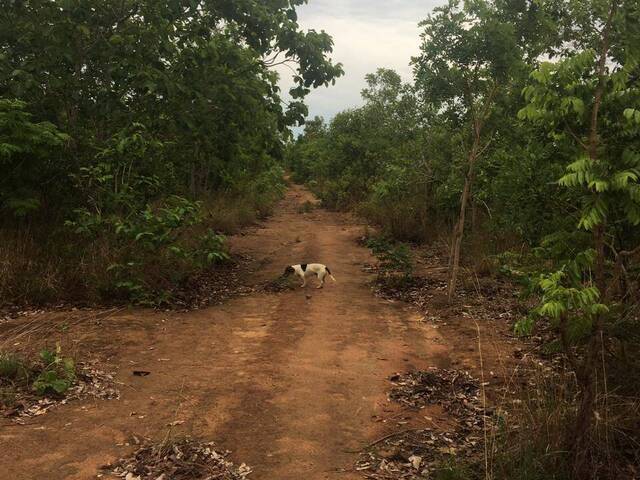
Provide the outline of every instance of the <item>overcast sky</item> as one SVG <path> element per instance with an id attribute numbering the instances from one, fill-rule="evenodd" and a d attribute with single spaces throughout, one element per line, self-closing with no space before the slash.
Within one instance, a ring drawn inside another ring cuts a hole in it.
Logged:
<path id="1" fill-rule="evenodd" d="M 394 68 L 406 81 L 411 79 L 410 57 L 418 53 L 419 41 L 419 30 L 417 24 L 429 14 L 435 5 L 445 4 L 445 0 L 309 0 L 308 4 L 298 8 L 298 20 L 302 29 L 326 30 L 334 39 L 333 61 L 342 63 L 346 74 L 338 80 L 335 86 L 314 90 L 306 99 L 310 117 L 321 115 L 328 121 L 339 111 L 361 104 L 360 93 L 365 84 L 364 76 L 380 67 Z M 291 84 L 291 72 L 285 69 L 280 71 L 283 78 L 281 82 L 282 87 L 286 92 Z"/>

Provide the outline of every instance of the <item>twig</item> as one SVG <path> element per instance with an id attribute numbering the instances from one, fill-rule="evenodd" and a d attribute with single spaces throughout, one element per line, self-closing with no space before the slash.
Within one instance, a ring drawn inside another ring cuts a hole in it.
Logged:
<path id="1" fill-rule="evenodd" d="M 477 158 L 481 157 L 482 155 L 488 148 L 491 144 L 495 137 L 492 135 L 486 143 L 480 150 L 477 155 Z"/>
<path id="2" fill-rule="evenodd" d="M 390 438 L 401 435 L 406 433 L 418 431 L 423 430 L 420 428 L 410 428 L 412 429 L 407 429 L 392 433 L 378 439 L 362 448 L 362 450 L 366 450 Z"/>
<path id="3" fill-rule="evenodd" d="M 608 389 L 606 369 L 604 347 L 604 343 L 603 332 L 600 330 L 601 344 L 602 370 L 603 374 L 604 395 L 603 408 L 604 406 L 605 428 L 605 442 L 607 449 L 606 454 L 610 463 L 610 448 L 609 433 L 608 410 Z"/>
<path id="4" fill-rule="evenodd" d="M 178 396 L 180 399 L 174 413 L 172 422 L 170 422 L 169 427 L 165 436 L 158 450 L 159 455 L 164 449 L 166 445 L 171 437 L 172 432 L 179 411 L 183 402 L 183 398 L 182 394 L 184 387 L 185 380 L 183 379 L 181 387 Z"/>
<path id="5" fill-rule="evenodd" d="M 485 471 L 485 479 L 490 480 L 492 476 L 489 471 L 488 458 L 488 440 L 487 435 L 486 412 L 486 396 L 484 374 L 484 368 L 480 328 L 476 320 L 474 318 L 474 324 L 475 324 L 478 336 L 478 349 L 480 362 L 481 384 L 483 414 L 484 453 Z"/>

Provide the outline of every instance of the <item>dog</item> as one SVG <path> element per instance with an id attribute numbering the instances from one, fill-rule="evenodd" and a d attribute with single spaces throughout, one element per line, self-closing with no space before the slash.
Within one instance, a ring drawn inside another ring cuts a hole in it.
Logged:
<path id="1" fill-rule="evenodd" d="M 313 263 L 309 264 L 299 264 L 288 266 L 285 269 L 283 276 L 286 277 L 293 274 L 298 275 L 302 280 L 301 288 L 306 286 L 306 277 L 309 276 L 316 275 L 320 282 L 317 288 L 319 289 L 324 287 L 324 280 L 327 275 L 335 282 L 336 281 L 329 268 L 325 265 L 317 263 Z"/>

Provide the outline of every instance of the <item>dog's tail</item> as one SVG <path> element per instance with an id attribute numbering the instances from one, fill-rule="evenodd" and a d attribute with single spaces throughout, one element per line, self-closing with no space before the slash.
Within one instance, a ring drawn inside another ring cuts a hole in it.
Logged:
<path id="1" fill-rule="evenodd" d="M 325 266 L 326 270 L 330 277 L 335 283 L 336 281 L 336 280 L 332 274 L 330 269 L 328 269 L 330 268 Z"/>

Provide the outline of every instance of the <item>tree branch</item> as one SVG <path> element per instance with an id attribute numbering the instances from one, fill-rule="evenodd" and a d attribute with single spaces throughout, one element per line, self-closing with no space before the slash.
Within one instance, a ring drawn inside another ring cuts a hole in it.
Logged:
<path id="1" fill-rule="evenodd" d="M 573 131 L 569 125 L 567 125 L 569 124 L 565 125 L 566 130 L 579 144 L 585 151 L 588 151 L 589 149 L 588 145 L 583 142 Z"/>
<path id="2" fill-rule="evenodd" d="M 479 151 L 476 156 L 476 157 L 480 157 L 490 145 L 494 139 L 495 138 L 494 134 L 496 133 L 494 132 L 486 143 Z"/>
<path id="3" fill-rule="evenodd" d="M 618 4 L 618 0 L 612 0 L 607 20 L 603 33 L 603 41 L 598 62 L 598 67 L 597 71 L 598 79 L 598 83 L 594 98 L 594 105 L 591 114 L 591 121 L 588 151 L 592 160 L 597 160 L 598 136 L 598 129 L 597 127 L 600 108 L 605 85 L 606 60 L 609 52 L 610 36 L 613 20 Z"/>

